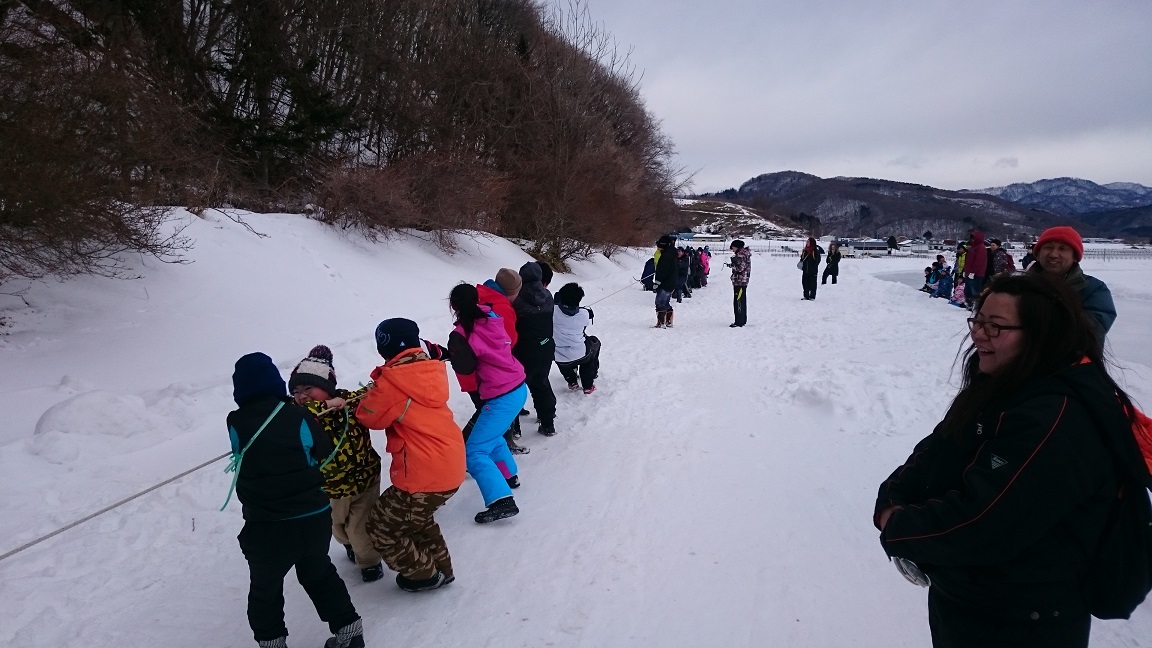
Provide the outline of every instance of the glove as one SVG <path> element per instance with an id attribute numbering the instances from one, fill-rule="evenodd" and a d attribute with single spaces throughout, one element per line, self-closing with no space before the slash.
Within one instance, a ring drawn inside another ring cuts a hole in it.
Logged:
<path id="1" fill-rule="evenodd" d="M 931 583 L 930 579 L 914 562 L 898 557 L 892 557 L 893 562 L 900 573 L 905 579 L 914 584 L 923 587 L 928 587 Z"/>

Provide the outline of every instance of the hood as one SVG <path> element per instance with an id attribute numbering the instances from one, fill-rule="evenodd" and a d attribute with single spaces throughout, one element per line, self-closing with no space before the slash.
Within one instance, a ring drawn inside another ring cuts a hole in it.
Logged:
<path id="1" fill-rule="evenodd" d="M 374 370 L 371 377 L 375 382 L 387 382 L 405 397 L 388 405 L 388 409 L 395 407 L 405 408 L 407 399 L 431 408 L 446 406 L 448 401 L 449 393 L 447 370 L 444 363 L 427 359 L 427 355 L 420 349 L 409 349 L 399 354 L 385 365 Z M 424 358 L 414 358 L 419 354 Z"/>
<path id="2" fill-rule="evenodd" d="M 977 245 L 983 245 L 985 242 L 985 234 L 980 231 L 974 231 L 971 235 L 971 239 L 973 243 Z"/>
<path id="3" fill-rule="evenodd" d="M 536 262 L 526 262 L 519 270 L 519 274 L 525 284 L 532 282 L 540 282 L 543 277 L 542 271 Z"/>
<path id="4" fill-rule="evenodd" d="M 579 311 L 581 307 L 577 306 L 570 306 L 562 304 L 557 303 L 556 306 L 558 308 L 566 315 L 571 316 L 575 316 Z"/>
<path id="5" fill-rule="evenodd" d="M 476 286 L 481 299 L 484 300 L 485 296 L 485 289 L 495 292 L 502 296 L 507 296 L 507 294 L 494 279 L 488 279 L 483 284 Z"/>
<path id="6" fill-rule="evenodd" d="M 1053 377 L 1058 383 L 1056 391 L 1075 398 L 1090 412 L 1092 419 L 1100 424 L 1100 432 L 1105 443 L 1126 475 L 1151 489 L 1152 481 L 1130 422 L 1110 386 L 1101 377 L 1091 362 L 1084 362 L 1057 372 Z"/>

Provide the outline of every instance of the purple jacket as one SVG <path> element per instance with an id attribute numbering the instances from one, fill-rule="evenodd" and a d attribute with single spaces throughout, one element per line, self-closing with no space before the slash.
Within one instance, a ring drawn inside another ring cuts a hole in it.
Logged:
<path id="1" fill-rule="evenodd" d="M 457 324 L 449 338 L 449 351 L 454 370 L 461 375 L 476 374 L 480 398 L 486 401 L 508 393 L 524 382 L 525 378 L 524 368 L 511 354 L 511 343 L 502 319 L 491 312 L 489 308 L 481 306 L 489 317 L 474 322 L 472 333 L 466 333 L 462 325 Z"/>

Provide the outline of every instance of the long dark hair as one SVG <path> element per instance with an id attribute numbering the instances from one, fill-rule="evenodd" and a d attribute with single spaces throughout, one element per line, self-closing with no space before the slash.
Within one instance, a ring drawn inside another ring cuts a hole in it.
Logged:
<path id="1" fill-rule="evenodd" d="M 1032 379 L 1051 374 L 1087 358 L 1116 395 L 1131 417 L 1131 400 L 1107 372 L 1101 344 L 1087 315 L 1082 309 L 1079 297 L 1074 294 L 1063 279 L 1028 273 L 996 276 L 979 297 L 973 312 L 978 313 L 989 295 L 996 293 L 1018 297 L 1019 324 L 1023 326 L 1024 344 L 1022 351 L 1004 370 L 992 375 L 981 373 L 975 344 L 970 342 L 961 353 L 963 367 L 961 389 L 952 402 L 940 426 L 942 433 L 947 436 L 955 435 L 972 424 L 981 413 L 1016 391 Z"/>
<path id="2" fill-rule="evenodd" d="M 480 308 L 478 304 L 479 299 L 477 288 L 473 285 L 466 283 L 460 283 L 451 290 L 449 297 L 449 304 L 457 318 L 457 323 L 461 325 L 465 332 L 471 334 L 476 320 L 488 317 L 487 313 Z"/>

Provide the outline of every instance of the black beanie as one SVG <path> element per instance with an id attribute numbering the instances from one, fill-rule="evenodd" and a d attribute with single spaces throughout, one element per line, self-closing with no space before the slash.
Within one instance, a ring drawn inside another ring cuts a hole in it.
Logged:
<path id="1" fill-rule="evenodd" d="M 232 378 L 234 386 L 234 400 L 238 406 L 242 407 L 265 398 L 280 398 L 287 395 L 287 389 L 278 369 L 268 355 L 256 351 L 241 357 L 236 363 Z"/>
<path id="2" fill-rule="evenodd" d="M 419 348 L 421 344 L 418 325 L 413 321 L 403 318 L 391 318 L 381 322 L 376 329 L 375 336 L 378 351 L 385 360 L 390 360 L 405 350 L 413 348 Z"/>

